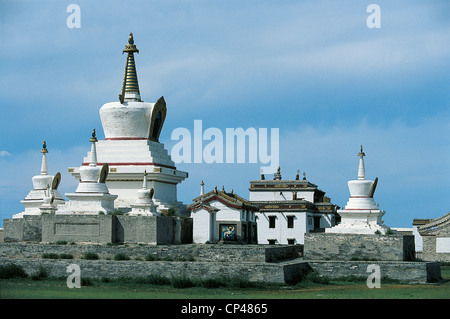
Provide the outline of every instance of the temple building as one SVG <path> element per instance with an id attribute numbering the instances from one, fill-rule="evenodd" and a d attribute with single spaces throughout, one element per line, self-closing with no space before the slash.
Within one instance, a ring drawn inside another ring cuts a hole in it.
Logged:
<path id="1" fill-rule="evenodd" d="M 42 154 L 41 171 L 40 175 L 37 175 L 32 178 L 33 188 L 28 194 L 25 199 L 20 202 L 26 207 L 23 212 L 13 215 L 12 218 L 21 218 L 25 215 L 41 215 L 41 211 L 40 207 L 44 202 L 44 197 L 50 197 L 52 200 L 52 206 L 55 207 L 59 205 L 64 205 L 65 201 L 57 190 L 61 180 L 61 175 L 59 172 L 54 175 L 49 175 L 48 172 L 47 157 L 48 149 L 47 151 L 46 141 L 44 141 L 41 151 Z"/>
<path id="2" fill-rule="evenodd" d="M 236 194 L 233 190 L 227 193 L 223 187 L 220 192 L 215 186 L 214 190 L 204 194 L 204 185 L 202 180 L 200 196 L 193 199 L 193 202 L 187 206 L 193 220 L 193 243 L 214 243 L 219 242 L 257 244 L 257 227 L 255 214 L 259 209 L 247 200 Z"/>
<path id="3" fill-rule="evenodd" d="M 326 233 L 344 233 L 367 234 L 381 233 L 384 234 L 388 229 L 388 227 L 384 225 L 382 218 L 386 211 L 380 210 L 379 205 L 374 202 L 374 195 L 378 181 L 378 177 L 374 181 L 365 179 L 365 169 L 364 160 L 365 154 L 362 145 L 358 156 L 360 157 L 358 171 L 358 179 L 348 181 L 348 186 L 350 193 L 350 197 L 344 209 L 337 212 L 341 218 L 341 223 L 335 227 L 326 229 Z"/>
<path id="4" fill-rule="evenodd" d="M 258 227 L 258 244 L 303 244 L 304 234 L 309 232 L 322 231 L 326 228 L 334 226 L 336 221 L 338 206 L 331 203 L 331 199 L 325 196 L 325 192 L 319 189 L 318 186 L 307 180 L 305 174 L 301 180 L 298 171 L 295 180 L 283 180 L 279 166 L 272 180 L 267 180 L 262 172 L 261 179 L 250 181 L 250 190 L 249 201 L 260 209 L 256 214 L 256 220 Z"/>
<path id="5" fill-rule="evenodd" d="M 129 212 L 138 199 L 138 191 L 142 188 L 144 171 L 147 175 L 148 188 L 154 190 L 152 201 L 157 205 L 157 212 L 167 211 L 172 208 L 177 209 L 179 216 L 187 213 L 185 205 L 177 200 L 177 185 L 188 177 L 188 173 L 178 170 L 164 146 L 159 140 L 160 135 L 166 116 L 167 111 L 165 99 L 161 97 L 154 103 L 143 102 L 140 94 L 134 56 L 139 51 L 134 43 L 133 34 L 130 33 L 128 43 L 123 51 L 127 56 L 125 71 L 121 92 L 118 101 L 104 104 L 99 111 L 105 139 L 97 141 L 96 146 L 98 165 L 101 166 L 107 163 L 109 168 L 108 177 L 105 182 L 111 194 L 118 196 L 115 202 L 115 208 L 125 212 Z M 68 170 L 75 178 L 80 179 L 80 168 L 71 166 Z M 82 166 L 89 166 L 90 152 L 83 160 Z"/>
<path id="6" fill-rule="evenodd" d="M 428 261 L 450 262 L 450 211 L 442 216 L 438 217 L 439 218 L 424 220 L 425 219 L 418 220 L 414 220 L 417 224 L 421 223 L 417 228 L 421 238 L 423 247 L 422 252 L 422 256 L 423 260 Z"/>

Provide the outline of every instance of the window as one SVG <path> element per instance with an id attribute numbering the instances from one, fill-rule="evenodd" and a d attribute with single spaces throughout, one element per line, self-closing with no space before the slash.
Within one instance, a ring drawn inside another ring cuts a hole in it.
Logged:
<path id="1" fill-rule="evenodd" d="M 292 216 L 287 216 L 287 228 L 294 228 L 294 218 L 296 217 Z"/>
<path id="2" fill-rule="evenodd" d="M 287 239 L 288 244 L 290 245 L 294 245 L 295 243 L 295 239 Z"/>
<path id="3" fill-rule="evenodd" d="M 275 224 L 276 216 L 271 216 L 267 217 L 269 218 L 269 228 L 275 228 Z"/>
<path id="4" fill-rule="evenodd" d="M 269 246 L 270 245 L 275 245 L 276 243 L 276 239 L 268 239 Z"/>

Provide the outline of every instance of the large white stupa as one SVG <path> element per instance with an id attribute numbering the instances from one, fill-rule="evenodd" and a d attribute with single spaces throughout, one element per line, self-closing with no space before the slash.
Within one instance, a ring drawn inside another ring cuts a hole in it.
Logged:
<path id="1" fill-rule="evenodd" d="M 124 211 L 130 211 L 132 206 L 138 201 L 139 190 L 142 189 L 144 172 L 147 174 L 148 188 L 154 190 L 152 201 L 158 207 L 158 211 L 167 210 L 174 206 L 181 214 L 186 211 L 186 206 L 177 200 L 177 184 L 181 182 L 188 177 L 188 173 L 176 169 L 175 165 L 163 144 L 158 141 L 167 112 L 166 103 L 162 96 L 154 103 L 143 102 L 140 93 L 135 65 L 134 54 L 139 52 L 134 43 L 133 35 L 131 32 L 128 42 L 123 51 L 127 53 L 127 58 L 121 94 L 119 96 L 119 101 L 107 103 L 100 108 L 100 115 L 105 139 L 97 141 L 97 153 L 98 165 L 108 164 L 109 170 L 106 185 L 111 193 L 118 196 L 115 202 L 115 208 Z M 68 170 L 75 178 L 80 179 L 80 168 L 72 167 Z M 83 162 L 82 166 L 89 166 L 89 151 Z"/>
<path id="2" fill-rule="evenodd" d="M 350 193 L 350 197 L 344 209 L 336 211 L 341 217 L 341 223 L 334 227 L 325 229 L 326 233 L 342 233 L 365 234 L 373 234 L 378 231 L 384 233 L 388 228 L 383 222 L 382 217 L 386 211 L 380 210 L 379 205 L 375 203 L 373 196 L 378 182 L 378 177 L 374 181 L 365 179 L 365 172 L 363 147 L 361 145 L 361 150 L 358 156 L 360 157 L 358 171 L 358 179 L 348 181 L 348 186 Z"/>

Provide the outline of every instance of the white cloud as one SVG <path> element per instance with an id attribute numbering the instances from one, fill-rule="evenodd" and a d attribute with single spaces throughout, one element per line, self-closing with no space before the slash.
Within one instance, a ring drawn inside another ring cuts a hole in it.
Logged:
<path id="1" fill-rule="evenodd" d="M 11 156 L 11 154 L 7 151 L 2 150 L 1 152 L 0 150 L 0 157 L 7 156 Z"/>

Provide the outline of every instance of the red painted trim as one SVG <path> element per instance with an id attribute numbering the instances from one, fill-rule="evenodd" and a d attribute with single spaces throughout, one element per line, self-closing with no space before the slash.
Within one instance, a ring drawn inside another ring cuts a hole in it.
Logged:
<path id="1" fill-rule="evenodd" d="M 148 140 L 148 138 L 131 137 L 119 137 L 115 138 L 105 138 L 105 140 Z"/>
<path id="2" fill-rule="evenodd" d="M 107 163 L 110 166 L 153 166 L 157 166 L 164 167 L 172 169 L 176 169 L 176 167 L 171 166 L 167 165 L 149 162 L 127 162 L 123 163 Z M 90 164 L 86 162 L 85 162 L 81 164 L 84 166 L 88 166 Z M 98 166 L 104 165 L 105 163 L 97 163 Z"/>
<path id="3" fill-rule="evenodd" d="M 216 195 L 213 196 L 203 201 L 204 202 L 209 202 L 213 200 L 217 200 L 223 204 L 229 207 L 235 208 L 238 209 L 242 209 L 242 206 L 234 205 L 228 202 L 227 202 L 218 196 Z"/>

